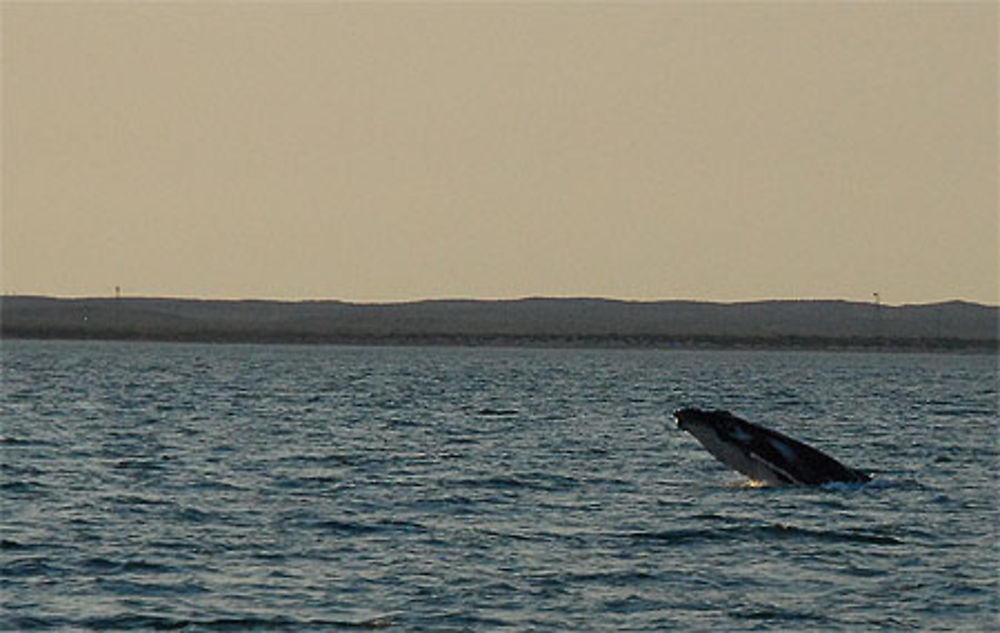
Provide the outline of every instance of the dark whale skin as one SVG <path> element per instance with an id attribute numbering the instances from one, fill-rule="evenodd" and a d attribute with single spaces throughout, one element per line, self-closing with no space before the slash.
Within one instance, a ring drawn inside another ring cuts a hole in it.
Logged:
<path id="1" fill-rule="evenodd" d="M 718 460 L 755 481 L 777 485 L 816 485 L 835 482 L 864 483 L 871 481 L 870 475 L 846 466 L 823 452 L 778 432 L 739 418 L 724 410 L 709 411 L 692 408 L 675 410 L 674 416 L 678 427 L 691 433 Z"/>

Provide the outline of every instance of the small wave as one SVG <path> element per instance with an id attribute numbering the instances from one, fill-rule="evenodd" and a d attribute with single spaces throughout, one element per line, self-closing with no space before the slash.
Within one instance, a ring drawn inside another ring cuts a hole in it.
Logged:
<path id="1" fill-rule="evenodd" d="M 394 416 L 385 421 L 385 426 L 391 428 L 398 428 L 419 427 L 425 424 L 423 420 L 411 417 Z"/>
<path id="2" fill-rule="evenodd" d="M 345 477 L 341 474 L 313 474 L 315 475 L 304 476 L 292 481 L 293 487 L 310 486 L 321 486 L 338 485 L 344 483 Z"/>
<path id="3" fill-rule="evenodd" d="M 878 477 L 874 477 L 871 481 L 862 483 L 842 482 L 829 482 L 819 486 L 820 490 L 839 492 L 848 492 L 868 490 L 877 490 L 903 487 L 905 482 L 901 482 L 896 480 Z"/>
<path id="4" fill-rule="evenodd" d="M 17 480 L 15 481 L 10 481 L 0 484 L 0 492 L 9 493 L 20 495 L 35 495 L 47 493 L 47 486 L 37 481 L 25 480 Z"/>
<path id="5" fill-rule="evenodd" d="M 158 459 L 154 458 L 137 459 L 131 458 L 121 459 L 114 463 L 113 468 L 117 470 L 134 470 L 141 471 L 162 469 L 165 466 L 163 462 L 169 460 L 169 456 L 165 455 Z"/>
<path id="6" fill-rule="evenodd" d="M 334 520 L 326 520 L 313 523 L 309 526 L 322 531 L 331 532 L 349 536 L 371 534 L 379 531 L 377 527 L 365 523 Z"/>
<path id="7" fill-rule="evenodd" d="M 829 482 L 821 484 L 817 487 L 821 490 L 831 492 L 850 492 L 862 490 L 870 486 L 871 482 L 865 482 L 861 483 L 857 482 Z"/>
<path id="8" fill-rule="evenodd" d="M 694 528 L 692 529 L 678 529 L 659 531 L 640 531 L 614 535 L 636 541 L 655 541 L 662 542 L 672 545 L 703 541 L 709 541 L 733 538 L 726 528 Z"/>
<path id="9" fill-rule="evenodd" d="M 58 567 L 47 557 L 28 557 L 5 562 L 0 569 L 0 577 L 11 578 L 50 577 L 55 577 L 61 575 L 64 571 L 62 568 Z"/>
<path id="10" fill-rule="evenodd" d="M 730 616 L 738 620 L 787 623 L 811 621 L 828 622 L 828 618 L 823 615 L 792 610 L 773 605 L 766 604 L 744 607 L 730 612 Z"/>
<path id="11" fill-rule="evenodd" d="M 203 523 L 208 522 L 218 516 L 216 513 L 208 512 L 198 508 L 192 507 L 186 507 L 176 510 L 175 515 L 176 518 L 181 521 L 196 523 Z"/>
<path id="12" fill-rule="evenodd" d="M 478 415 L 486 417 L 509 417 L 518 415 L 519 411 L 515 409 L 508 409 L 484 407 L 477 412 Z"/>
<path id="13" fill-rule="evenodd" d="M 0 435 L 0 445 L 11 446 L 23 446 L 40 444 L 44 444 L 44 443 L 16 437 L 4 435 Z"/>
<path id="14" fill-rule="evenodd" d="M 426 527 L 421 524 L 407 521 L 391 520 L 369 523 L 336 520 L 332 519 L 312 522 L 306 525 L 315 529 L 347 536 L 358 536 L 389 532 L 418 532 L 427 531 Z"/>
<path id="15" fill-rule="evenodd" d="M 903 541 L 892 536 L 879 534 L 857 529 L 835 530 L 825 530 L 804 528 L 782 524 L 774 524 L 755 528 L 761 535 L 784 539 L 801 537 L 830 542 L 864 543 L 882 545 L 904 545 Z"/>
<path id="16" fill-rule="evenodd" d="M 572 489 L 580 483 L 578 479 L 547 473 L 517 473 L 510 475 L 469 479 L 461 479 L 454 482 L 454 485 L 477 489 L 518 490 L 555 491 Z"/>
<path id="17" fill-rule="evenodd" d="M 570 585 L 576 585 L 584 583 L 595 583 L 603 586 L 622 587 L 631 587 L 642 582 L 656 580 L 658 576 L 650 573 L 637 570 L 617 570 L 613 571 L 605 571 L 569 574 L 560 580 Z"/>
<path id="18" fill-rule="evenodd" d="M 70 628 L 70 622 L 63 618 L 53 617 L 23 616 L 14 616 L 3 618 L 3 625 L 10 628 L 4 630 L 19 631 L 48 630 L 64 630 Z"/>
<path id="19" fill-rule="evenodd" d="M 996 412 L 992 410 L 981 408 L 942 407 L 941 407 L 930 409 L 929 414 L 945 417 L 972 418 L 983 418 L 987 420 L 996 415 Z"/>
<path id="20" fill-rule="evenodd" d="M 241 491 L 246 489 L 244 487 L 219 479 L 203 479 L 188 485 L 191 490 L 221 492 Z"/>
<path id="21" fill-rule="evenodd" d="M 105 558 L 99 557 L 84 559 L 81 564 L 86 570 L 95 573 L 107 573 L 111 571 L 115 571 L 120 569 L 121 565 Z"/>
<path id="22" fill-rule="evenodd" d="M 693 542 L 742 539 L 765 540 L 807 539 L 829 542 L 862 543 L 881 545 L 901 545 L 905 542 L 892 536 L 854 529 L 840 530 L 823 530 L 798 527 L 779 523 L 756 525 L 733 525 L 709 528 L 699 528 L 681 529 L 651 532 L 634 532 L 621 535 L 634 540 L 651 540 L 664 542 L 670 544 L 685 544 Z"/>
<path id="23" fill-rule="evenodd" d="M 177 571 L 176 567 L 140 560 L 116 561 L 101 557 L 94 557 L 82 561 L 82 566 L 87 570 L 105 575 L 117 573 L 148 574 L 168 573 Z"/>
<path id="24" fill-rule="evenodd" d="M 479 438 L 474 437 L 450 434 L 445 439 L 445 444 L 452 444 L 469 445 L 476 444 L 480 442 Z"/>
<path id="25" fill-rule="evenodd" d="M 299 466 L 307 465 L 324 467 L 351 465 L 357 462 L 357 457 L 345 454 L 335 453 L 327 455 L 293 455 L 280 457 L 277 461 L 282 464 L 293 464 Z"/>
<path id="26" fill-rule="evenodd" d="M 135 578 L 110 575 L 99 575 L 93 579 L 102 593 L 125 598 L 162 598 L 195 595 L 209 593 L 209 589 L 196 581 L 176 582 L 153 582 L 146 580 L 136 580 Z"/>
<path id="27" fill-rule="evenodd" d="M 120 506 L 165 506 L 172 505 L 170 501 L 165 499 L 136 494 L 119 494 L 105 498 L 110 502 Z"/>
<path id="28" fill-rule="evenodd" d="M 393 626 L 393 621 L 388 617 L 381 616 L 357 621 L 349 620 L 301 619 L 279 616 L 271 618 L 251 617 L 220 618 L 203 620 L 132 614 L 123 614 L 115 616 L 86 619 L 80 623 L 83 627 L 98 630 L 155 630 L 226 631 L 296 631 L 354 629 L 369 630 Z"/>

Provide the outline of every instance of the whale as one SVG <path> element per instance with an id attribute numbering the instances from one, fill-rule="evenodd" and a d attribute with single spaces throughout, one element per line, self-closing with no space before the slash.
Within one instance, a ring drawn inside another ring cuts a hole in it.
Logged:
<path id="1" fill-rule="evenodd" d="M 871 481 L 871 477 L 862 471 L 848 467 L 823 452 L 781 433 L 747 421 L 723 410 L 704 410 L 693 408 L 684 408 L 674 411 L 674 418 L 678 427 L 692 435 L 719 461 L 747 477 L 756 484 L 777 486 L 794 485 L 817 485 L 836 482 L 863 483 Z"/>

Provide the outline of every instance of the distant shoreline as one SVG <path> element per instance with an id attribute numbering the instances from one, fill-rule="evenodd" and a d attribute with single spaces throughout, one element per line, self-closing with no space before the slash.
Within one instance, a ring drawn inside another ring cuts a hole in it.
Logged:
<path id="1" fill-rule="evenodd" d="M 650 337 L 582 337 L 546 336 L 528 337 L 487 336 L 475 337 L 444 335 L 367 337 L 336 337 L 262 336 L 232 336 L 225 334 L 198 336 L 166 336 L 105 333 L 98 335 L 79 335 L 74 333 L 3 331 L 0 341 L 67 341 L 199 344 L 233 344 L 380 347 L 432 347 L 574 349 L 625 349 L 771 351 L 946 353 L 999 354 L 997 342 L 959 339 L 878 339 L 784 339 L 697 338 L 673 340 Z"/>
<path id="2" fill-rule="evenodd" d="M 129 298 L 58 299 L 46 297 L 6 296 L 0 306 L 0 337 L 7 339 L 133 341 L 326 345 L 669 349 L 868 351 L 998 353 L 998 307 L 960 302 L 894 307 L 842 301 L 770 301 L 727 304 L 685 301 L 629 302 L 599 299 L 529 299 L 500 301 L 448 300 L 390 304 L 356 304 L 334 301 L 292 302 L 270 301 L 207 301 L 183 299 Z"/>

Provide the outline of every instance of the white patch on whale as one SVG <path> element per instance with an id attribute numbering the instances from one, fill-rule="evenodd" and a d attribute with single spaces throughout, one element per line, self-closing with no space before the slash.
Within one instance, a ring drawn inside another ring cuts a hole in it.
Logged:
<path id="1" fill-rule="evenodd" d="M 796 453 L 786 444 L 774 438 L 769 438 L 768 441 L 787 461 L 792 462 L 796 461 Z"/>
<path id="2" fill-rule="evenodd" d="M 753 438 L 741 428 L 737 426 L 733 428 L 731 435 L 734 439 L 745 444 L 749 442 Z"/>

